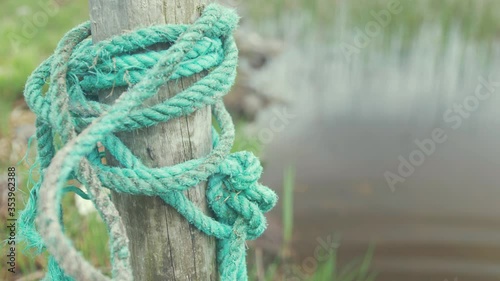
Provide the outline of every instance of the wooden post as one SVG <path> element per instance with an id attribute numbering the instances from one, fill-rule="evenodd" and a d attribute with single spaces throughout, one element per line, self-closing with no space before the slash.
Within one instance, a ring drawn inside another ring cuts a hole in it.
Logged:
<path id="1" fill-rule="evenodd" d="M 168 206 L 158 197 L 135 196 L 113 193 L 113 200 L 123 219 L 130 240 L 131 260 L 135 280 L 155 281 L 160 280 L 219 280 L 216 264 L 215 239 L 205 235 L 192 226 L 172 208 Z M 190 116 L 177 119 L 152 127 L 130 132 L 117 133 L 118 137 L 148 166 L 153 167 L 168 166 L 207 155 L 211 149 L 211 109 L 207 107 L 197 111 Z M 157 24 L 170 24 L 191 23 L 196 19 L 207 0 L 89 0 L 92 26 L 92 36 L 94 43 L 126 31 Z M 168 85 L 162 88 L 159 95 L 148 102 L 155 103 L 173 96 L 201 76 L 194 76 Z M 206 182 L 187 191 L 187 197 L 206 213 L 210 213 L 205 198 Z M 100 94 L 101 102 L 111 103 L 126 89 L 114 89 Z M 108 163 L 115 166 L 117 162 L 108 157 Z M 168 46 L 158 46 L 163 49 Z"/>

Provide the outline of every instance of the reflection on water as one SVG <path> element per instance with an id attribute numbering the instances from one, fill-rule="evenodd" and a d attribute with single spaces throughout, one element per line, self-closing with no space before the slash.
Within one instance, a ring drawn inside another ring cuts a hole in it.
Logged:
<path id="1" fill-rule="evenodd" d="M 403 47 L 401 36 L 396 34 L 385 40 L 386 47 L 367 46 L 348 62 L 339 47 L 353 35 L 340 29 L 332 31 L 334 43 L 325 43 L 317 33 L 299 34 L 293 26 L 301 26 L 295 16 L 281 24 L 288 27 L 282 35 L 285 41 L 285 51 L 254 82 L 288 102 L 290 112 L 297 116 L 282 131 L 274 133 L 265 153 L 266 168 L 263 182 L 280 190 L 284 167 L 293 162 L 296 168 L 295 223 L 295 248 L 301 257 L 310 256 L 318 238 L 333 233 L 342 233 L 341 257 L 345 260 L 362 255 L 371 241 L 376 244 L 375 268 L 382 273 L 377 280 L 387 281 L 410 280 L 482 280 L 500 280 L 500 193 L 498 171 L 500 164 L 499 129 L 500 121 L 500 96 L 499 47 L 464 41 L 458 28 L 445 37 L 433 26 L 424 26 L 409 47 Z M 407 160 L 420 147 L 414 142 L 432 139 L 435 128 L 441 128 L 446 139 L 415 165 L 412 175 L 401 175 L 397 170 L 403 158 Z M 490 80 L 491 97 L 478 101 L 477 107 L 471 99 L 480 83 L 480 78 Z M 258 128 L 269 128 L 273 110 L 268 110 L 259 117 Z M 395 191 L 391 190 L 384 175 L 388 170 L 405 181 L 395 183 Z M 262 28 L 268 33 L 276 23 Z M 459 113 L 461 103 L 465 105 L 465 113 Z M 274 215 L 281 215 L 279 206 Z"/>

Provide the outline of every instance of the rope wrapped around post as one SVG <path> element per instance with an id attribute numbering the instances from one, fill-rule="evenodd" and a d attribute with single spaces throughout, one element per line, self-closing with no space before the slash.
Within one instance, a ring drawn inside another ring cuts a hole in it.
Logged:
<path id="1" fill-rule="evenodd" d="M 258 183 L 262 168 L 257 158 L 249 152 L 230 153 L 234 140 L 234 125 L 221 100 L 235 81 L 238 53 L 232 34 L 237 25 L 238 18 L 234 11 L 212 3 L 205 8 L 200 18 L 191 25 L 174 25 L 154 26 L 124 34 L 93 45 L 91 41 L 90 22 L 86 22 L 68 32 L 59 43 L 53 55 L 41 64 L 28 79 L 25 89 L 25 98 L 32 111 L 36 113 L 37 164 L 40 170 L 40 179 L 31 190 L 29 200 L 19 219 L 20 233 L 24 240 L 39 253 L 46 249 L 50 255 L 48 272 L 44 280 L 111 280 L 81 256 L 64 233 L 62 221 L 61 199 L 64 192 L 75 191 L 75 187 L 67 186 L 69 180 L 76 180 L 86 187 L 86 196 L 91 199 L 109 230 L 112 271 L 112 280 L 132 280 L 128 242 L 123 223 L 105 188 L 119 192 L 139 195 L 158 196 L 174 208 L 203 233 L 217 238 L 217 259 L 221 281 L 247 280 L 245 256 L 245 240 L 261 236 L 267 225 L 264 214 L 276 204 L 277 196 L 272 190 Z M 146 167 L 113 133 L 123 131 L 131 131 L 190 114 L 209 104 L 220 130 L 219 134 L 213 128 L 213 150 L 206 157 L 187 161 L 174 166 L 157 168 Z M 177 95 L 150 107 L 143 107 L 143 102 L 156 94 L 159 88 L 170 81 L 195 74 L 206 70 L 208 74 Z M 215 217 L 206 216 L 182 192 L 203 181 L 208 181 L 207 201 Z M 112 106 L 99 103 L 96 98 L 97 92 L 120 86 L 129 87 Z M 120 164 L 120 168 L 101 164 L 101 156 L 97 148 L 99 141 Z M 154 50 L 148 47 L 160 43 L 172 44 L 167 50 Z"/>

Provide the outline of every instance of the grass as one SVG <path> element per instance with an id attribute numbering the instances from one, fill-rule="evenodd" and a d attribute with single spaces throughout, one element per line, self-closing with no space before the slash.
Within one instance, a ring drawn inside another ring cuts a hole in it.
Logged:
<path id="1" fill-rule="evenodd" d="M 295 173 L 293 166 L 290 166 L 285 169 L 283 180 L 283 194 L 281 199 L 283 208 L 283 249 L 282 253 L 283 260 L 275 262 L 267 266 L 265 274 L 265 281 L 282 280 L 295 280 L 302 278 L 302 276 L 288 276 L 289 272 L 284 272 L 288 268 L 299 265 L 295 264 L 291 264 L 287 261 L 288 255 L 292 252 L 291 244 L 293 233 L 293 209 Z M 330 254 L 328 260 L 320 264 L 313 274 L 308 277 L 305 281 L 371 281 L 375 280 L 377 273 L 371 270 L 371 262 L 374 252 L 374 248 L 372 245 L 363 257 L 354 260 L 344 266 L 340 266 L 337 261 L 337 249 L 333 249 Z M 334 238 L 336 243 L 340 243 L 339 234 Z M 254 276 L 254 280 L 259 280 Z"/>
<path id="2" fill-rule="evenodd" d="M 443 0 L 439 1 L 431 0 L 348 0 L 331 1 L 327 0 L 278 0 L 274 1 L 258 0 L 248 1 L 251 16 L 255 25 L 269 22 L 269 19 L 280 19 L 289 14 L 298 15 L 311 20 L 304 21 L 301 32 L 305 34 L 310 34 L 312 30 L 319 31 L 320 37 L 327 42 L 339 38 L 335 36 L 335 27 L 341 24 L 345 30 L 364 29 L 367 23 L 375 19 L 372 14 L 388 8 L 388 3 L 395 1 L 400 1 L 402 10 L 399 14 L 393 15 L 391 21 L 382 31 L 382 36 L 377 36 L 381 50 L 386 48 L 386 43 L 396 38 L 402 40 L 405 47 L 410 47 L 413 39 L 417 37 L 422 28 L 429 25 L 433 28 L 441 29 L 443 43 L 453 30 L 458 28 L 466 41 L 489 44 L 498 40 L 500 32 L 500 1 L 492 0 Z M 290 26 L 284 23 L 279 29 L 278 33 L 285 34 Z M 444 47 L 438 45 L 445 44 L 437 42 L 438 47 Z"/>
<path id="3" fill-rule="evenodd" d="M 0 46 L 0 124 L 1 129 L 0 133 L 6 134 L 8 114 L 13 102 L 22 96 L 23 87 L 28 76 L 36 67 L 41 62 L 51 54 L 62 36 L 72 27 L 88 19 L 87 1 L 77 0 L 79 1 L 60 0 L 56 1 L 46 0 L 3 0 L 0 4 L 0 38 L 2 42 Z"/>
<path id="4" fill-rule="evenodd" d="M 0 55 L 3 59 L 0 71 L 0 86 L 2 98 L 19 95 L 22 91 L 26 78 L 42 60 L 52 53 L 62 35 L 72 27 L 88 19 L 87 1 L 61 1 L 55 2 L 43 0 L 34 1 L 26 0 L 7 0 L 2 2 L 0 12 L 0 24 L 2 28 L 0 32 L 0 37 L 4 43 L 0 45 Z"/>
<path id="5" fill-rule="evenodd" d="M 86 216 L 81 216 L 76 209 L 73 193 L 67 193 L 63 199 L 63 203 L 65 231 L 76 247 L 90 263 L 104 271 L 109 273 L 110 268 L 108 240 L 108 233 L 105 225 L 95 212 Z M 364 257 L 357 259 L 342 267 L 337 264 L 337 252 L 333 251 L 329 259 L 320 265 L 316 271 L 306 281 L 313 281 L 331 280 L 336 281 L 372 281 L 376 277 L 370 268 L 370 264 L 374 248 L 370 248 Z M 288 167 L 284 174 L 284 194 L 282 195 L 284 235 L 283 254 L 291 252 L 291 243 L 293 231 L 293 198 L 295 173 L 293 167 Z M 22 251 L 24 245 L 18 245 L 17 268 L 19 273 L 14 276 L 4 271 L 0 272 L 0 280 L 7 281 L 39 271 L 45 271 L 47 255 L 35 258 L 30 257 L 30 254 Z M 265 265 L 265 281 L 281 280 L 283 276 L 283 268 L 291 264 L 282 260 L 277 260 L 273 263 Z M 18 165 L 18 172 L 23 178 L 28 179 L 27 166 Z M 21 192 L 17 196 L 27 198 L 29 188 L 21 188 Z M 0 232 L 3 237 L 7 237 L 4 228 Z M 258 280 L 254 275 L 250 275 L 255 277 L 249 280 Z M 18 206 L 19 211 L 23 206 Z M 252 145 L 251 150 L 256 148 Z M 245 141 L 241 146 L 245 146 Z"/>
<path id="6" fill-rule="evenodd" d="M 26 78 L 40 62 L 52 52 L 62 35 L 72 27 L 88 19 L 88 1 L 51 0 L 4 0 L 0 5 L 0 37 L 4 43 L 0 45 L 0 55 L 2 59 L 0 69 L 0 99 L 5 100 L 11 100 L 21 94 Z M 500 23 L 500 2 L 495 0 L 445 0 L 441 1 L 429 0 L 400 0 L 403 10 L 397 17 L 397 24 L 390 24 L 385 31 L 386 34 L 398 34 L 401 30 L 403 35 L 410 38 L 416 36 L 420 28 L 425 24 L 436 22 L 447 34 L 455 24 L 459 26 L 467 39 L 482 41 L 492 41 L 498 38 Z M 323 28 L 330 31 L 338 16 L 339 1 L 321 0 L 276 0 L 272 1 L 262 0 L 249 0 L 247 4 L 251 17 L 257 22 L 283 16 L 286 12 L 297 11 L 309 14 L 317 25 L 312 28 Z M 364 26 L 368 20 L 372 20 L 371 12 L 385 9 L 390 0 L 342 0 L 347 2 L 346 10 L 348 22 L 348 26 Z"/>
<path id="7" fill-rule="evenodd" d="M 288 275 L 279 272 L 280 268 L 284 265 L 278 262 L 268 265 L 265 273 L 265 277 L 263 281 L 288 280 L 313 281 L 376 281 L 377 273 L 371 270 L 371 263 L 374 252 L 374 247 L 370 247 L 364 256 L 356 259 L 343 266 L 340 266 L 337 261 L 338 254 L 336 250 L 332 252 L 328 260 L 318 266 L 315 272 L 311 275 L 305 277 L 304 279 L 302 275 Z M 262 281 L 257 278 L 254 270 L 250 276 L 249 280 Z"/>
<path id="8" fill-rule="evenodd" d="M 293 166 L 289 166 L 285 171 L 284 177 L 283 190 L 283 195 L 281 199 L 283 207 L 283 231 L 284 249 L 286 249 L 289 247 L 292 240 L 293 230 L 293 216 L 294 180 L 295 174 Z M 287 249 L 282 256 L 287 256 Z"/>
<path id="9" fill-rule="evenodd" d="M 47 0 L 3 0 L 0 4 L 0 38 L 3 42 L 0 47 L 0 135 L 6 133 L 8 115 L 13 102 L 21 97 L 25 81 L 28 76 L 40 62 L 51 54 L 61 36 L 72 27 L 88 19 L 88 2 L 81 0 L 58 0 L 54 2 Z M 498 39 L 500 23 L 500 1 L 494 0 L 417 0 L 400 0 L 404 9 L 384 31 L 384 38 L 402 36 L 406 42 L 411 42 L 425 24 L 434 24 L 442 30 L 445 37 L 456 27 L 459 27 L 464 37 L 469 41 L 490 44 Z M 311 25 L 305 27 L 304 32 L 308 32 L 312 29 L 322 29 L 325 36 L 336 25 L 340 7 L 338 1 L 324 0 L 311 1 L 307 0 L 251 0 L 246 2 L 253 20 L 257 22 L 283 17 L 288 12 L 299 11 L 308 15 L 313 19 Z M 107 243 L 107 232 L 105 226 L 95 213 L 86 217 L 81 217 L 74 207 L 74 197 L 66 195 L 64 201 L 66 231 L 86 258 L 96 266 L 105 269 L 109 268 L 109 251 Z M 374 248 L 370 247 L 364 256 L 344 266 L 339 266 L 337 252 L 333 252 L 328 261 L 324 262 L 308 280 L 361 281 L 375 280 L 374 273 L 369 270 Z M 347 28 L 362 27 L 372 18 L 370 12 L 384 9 L 389 0 L 343 0 L 348 2 L 346 9 Z M 293 193 L 294 173 L 292 168 L 287 168 L 284 178 L 284 193 L 281 199 L 283 204 L 284 246 L 285 252 L 290 251 L 293 228 Z M 43 269 L 45 265 L 45 257 L 34 259 L 18 252 L 18 268 L 22 275 Z M 235 150 L 249 149 L 257 154 L 261 150 L 261 145 L 256 138 L 246 137 L 238 129 Z M 267 266 L 265 281 L 279 278 L 284 265 L 281 260 Z M 3 270 L 0 274 L 0 280 L 12 280 L 7 276 Z M 0 229 L 0 237 L 6 237 L 5 228 Z M 244 128 L 244 124 L 237 124 L 237 128 Z M 20 173 L 24 173 L 25 168 L 20 168 Z M 27 189 L 23 189 L 26 197 Z M 57 8 L 53 8 L 56 2 Z"/>
<path id="10" fill-rule="evenodd" d="M 69 193 L 64 196 L 63 201 L 65 232 L 71 239 L 78 250 L 80 250 L 84 257 L 88 260 L 95 266 L 105 269 L 105 273 L 109 267 L 109 259 L 108 236 L 106 227 L 96 213 L 90 214 L 84 217 L 80 216 L 75 206 L 73 193 Z M 25 243 L 18 243 L 16 248 L 17 252 L 16 259 L 16 274 L 14 275 L 4 270 L 0 271 L 0 280 L 9 281 L 35 272 L 44 271 L 47 265 L 47 255 L 37 256 L 31 251 L 27 251 Z M 16 195 L 16 210 L 18 213 L 23 209 L 33 184 L 29 179 L 29 166 L 24 163 L 18 163 L 16 166 L 16 172 L 18 176 L 22 181 L 18 183 Z M 8 235 L 5 228 L 0 228 L 0 240 L 5 239 Z M 0 164 L 0 171 L 6 171 L 6 164 Z M 4 264 L 4 256 L 2 255 L 0 262 Z M 35 181 L 37 177 L 36 171 L 33 176 Z M 0 217 L 0 222 L 5 223 Z M 4 253 L 3 247 L 1 252 Z M 27 159 L 31 160 L 29 156 Z"/>
<path id="11" fill-rule="evenodd" d="M 72 27 L 88 19 L 88 2 L 81 0 L 5 0 L 0 3 L 0 38 L 3 43 L 0 46 L 0 113 L 0 133 L 7 133 L 7 115 L 14 101 L 22 96 L 23 87 L 27 77 L 41 61 L 51 54 L 62 35 Z M 400 0 L 404 10 L 395 17 L 395 21 L 384 29 L 384 38 L 402 35 L 407 45 L 416 36 L 423 25 L 434 22 L 443 29 L 443 34 L 447 35 L 457 25 L 468 40 L 490 43 L 498 38 L 500 23 L 500 1 L 492 0 L 445 0 L 441 1 L 429 0 Z M 339 18 L 340 1 L 320 0 L 311 1 L 307 0 L 251 0 L 245 3 L 250 13 L 250 17 L 257 23 L 281 17 L 291 11 L 299 11 L 310 16 L 313 20 L 313 25 L 304 26 L 303 32 L 309 33 L 311 29 L 322 29 L 326 39 Z M 390 0 L 341 0 L 347 3 L 345 10 L 348 30 L 357 27 L 363 28 L 372 17 L 370 12 L 378 11 L 385 8 Z"/>
<path id="12" fill-rule="evenodd" d="M 370 281 L 374 281 L 378 273 L 371 271 L 371 263 L 373 255 L 374 247 L 370 247 L 366 254 L 362 257 L 354 260 L 349 263 L 343 267 L 339 268 L 337 264 L 337 252 L 333 252 L 329 259 L 322 265 L 318 269 L 308 281 Z"/>
<path id="13" fill-rule="evenodd" d="M 106 226 L 97 213 L 92 213 L 87 216 L 81 216 L 75 208 L 75 198 L 72 193 L 68 193 L 65 197 L 63 203 L 65 215 L 64 218 L 65 230 L 67 234 L 74 241 L 74 245 L 90 263 L 99 268 L 105 269 L 110 268 L 108 240 L 109 239 Z"/>

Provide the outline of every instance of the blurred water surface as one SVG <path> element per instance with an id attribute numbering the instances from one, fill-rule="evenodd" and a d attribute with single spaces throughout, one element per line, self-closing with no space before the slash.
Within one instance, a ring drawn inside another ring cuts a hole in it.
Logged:
<path id="1" fill-rule="evenodd" d="M 336 24 L 329 28 L 315 28 L 306 14 L 290 12 L 275 20 L 258 23 L 262 33 L 284 40 L 284 50 L 267 68 L 254 78 L 254 83 L 286 103 L 287 110 L 292 116 L 283 129 L 272 124 L 282 104 L 267 109 L 259 116 L 255 133 L 266 142 L 264 183 L 281 191 L 283 171 L 290 163 L 296 168 L 294 247 L 298 254 L 298 261 L 312 255 L 318 238 L 334 233 L 342 234 L 341 259 L 346 261 L 363 254 L 370 242 L 376 245 L 374 268 L 380 272 L 379 281 L 418 280 L 500 280 L 500 193 L 499 182 L 500 150 L 499 146 L 500 104 L 500 49 L 497 41 L 468 40 L 461 25 L 451 25 L 445 34 L 439 25 L 431 23 L 420 26 L 409 41 L 405 39 L 405 32 L 391 26 L 390 33 L 382 31 L 365 47 L 348 59 L 342 49 L 344 43 L 352 44 L 356 32 L 344 24 L 346 15 L 340 8 L 336 13 Z M 447 140 L 436 144 L 435 148 L 414 171 L 391 189 L 385 176 L 388 171 L 398 175 L 398 164 L 420 148 L 414 142 L 431 139 L 435 128 L 440 128 Z M 481 80 L 490 80 L 490 96 L 474 105 L 472 100 L 478 86 L 488 84 Z M 469 104 L 464 115 L 460 115 L 457 108 L 465 99 Z M 396 14 L 389 25 L 399 25 Z M 281 208 L 276 208 L 274 215 L 281 216 Z"/>

